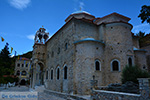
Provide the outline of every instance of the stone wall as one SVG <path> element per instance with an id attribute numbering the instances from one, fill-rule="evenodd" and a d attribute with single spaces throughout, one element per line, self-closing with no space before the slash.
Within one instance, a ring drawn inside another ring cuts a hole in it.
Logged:
<path id="1" fill-rule="evenodd" d="M 76 85 L 76 90 L 78 94 L 83 94 L 81 93 L 88 94 L 89 94 L 90 90 L 90 80 L 91 80 L 93 75 L 95 75 L 96 79 L 99 80 L 99 85 L 103 85 L 102 82 L 103 82 L 102 77 L 103 70 L 104 68 L 103 63 L 104 65 L 103 60 L 104 62 L 103 56 L 104 56 L 103 54 L 104 44 L 99 42 L 94 41 L 90 41 L 90 40 L 88 41 L 84 41 L 76 44 L 75 62 L 75 66 L 76 66 L 74 69 L 75 78 L 74 81 Z M 101 64 L 100 66 L 101 66 L 102 71 L 100 70 L 95 70 L 95 60 L 99 60 Z"/>
<path id="2" fill-rule="evenodd" d="M 146 54 L 146 55 L 150 55 L 150 45 L 148 46 L 143 47 L 140 49 L 143 49 L 147 51 Z"/>
<path id="3" fill-rule="evenodd" d="M 74 29 L 74 24 L 73 22 L 69 22 L 66 24 L 57 32 L 51 38 L 46 44 L 46 63 L 45 70 L 48 70 L 48 79 L 45 79 L 45 84 L 47 84 L 47 89 L 49 89 L 55 91 L 64 92 L 68 93 L 73 92 L 73 61 L 74 45 L 72 39 L 73 41 Z M 64 79 L 64 67 L 67 66 L 67 79 Z M 57 68 L 61 69 L 60 70 L 59 79 L 57 79 Z M 53 70 L 53 79 L 51 79 L 51 70 Z M 66 45 L 67 43 L 67 47 L 66 49 Z"/>
<path id="4" fill-rule="evenodd" d="M 111 24 L 106 24 L 105 27 L 104 40 L 105 44 L 104 55 L 104 66 L 105 66 L 103 70 L 105 72 L 103 76 L 104 86 L 105 86 L 111 83 L 120 83 L 121 81 L 121 73 L 123 69 L 128 63 L 128 56 L 131 56 L 132 58 L 132 62 L 134 59 L 133 46 L 131 32 L 131 26 L 127 24 L 123 23 L 109 23 Z M 119 61 L 119 65 L 120 65 L 119 71 L 112 71 L 111 68 L 111 63 L 114 59 Z"/>
<path id="5" fill-rule="evenodd" d="M 146 53 L 147 59 L 148 70 L 150 71 L 150 46 L 147 46 L 140 48 L 143 49 L 147 51 Z"/>
<path id="6" fill-rule="evenodd" d="M 91 99 L 94 100 L 111 100 L 109 99 L 114 100 L 140 100 L 140 94 L 131 94 L 127 93 L 115 92 L 110 91 L 98 90 L 93 90 L 91 95 Z"/>
<path id="7" fill-rule="evenodd" d="M 141 48 L 139 46 L 139 38 L 133 36 L 133 46 L 137 48 Z"/>
<path id="8" fill-rule="evenodd" d="M 135 65 L 139 66 L 140 68 L 144 70 L 148 69 L 147 63 L 146 60 L 146 56 L 145 51 L 141 50 L 137 50 L 133 51 L 135 52 Z"/>
<path id="9" fill-rule="evenodd" d="M 150 87 L 149 82 L 150 84 L 150 79 L 148 78 L 140 78 L 138 79 L 139 81 L 139 86 L 140 94 L 133 94 L 129 93 L 117 92 L 111 91 L 99 90 L 95 90 L 95 88 L 93 88 L 93 84 L 91 84 L 92 89 L 91 92 L 91 100 L 150 100 Z M 90 81 L 94 81 L 96 80 L 92 80 Z"/>

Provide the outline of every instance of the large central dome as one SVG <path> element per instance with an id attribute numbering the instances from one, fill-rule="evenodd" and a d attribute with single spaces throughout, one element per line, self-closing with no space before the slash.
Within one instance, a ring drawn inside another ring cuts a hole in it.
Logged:
<path id="1" fill-rule="evenodd" d="M 76 14 L 85 13 L 91 15 L 91 14 L 85 11 L 79 10 L 81 11 L 76 11 L 71 14 Z"/>
<path id="2" fill-rule="evenodd" d="M 73 18 L 73 17 L 77 19 L 84 19 L 91 20 L 95 19 L 95 16 L 94 16 L 89 13 L 85 11 L 80 10 L 80 11 L 73 12 L 71 15 L 66 18 L 65 22 L 67 22 Z"/>

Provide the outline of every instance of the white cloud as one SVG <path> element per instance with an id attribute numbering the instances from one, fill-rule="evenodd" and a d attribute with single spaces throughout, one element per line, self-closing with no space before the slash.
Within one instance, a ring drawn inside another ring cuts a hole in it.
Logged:
<path id="1" fill-rule="evenodd" d="M 138 33 L 139 31 L 147 33 L 147 34 L 150 33 L 150 24 L 142 24 L 134 26 L 133 27 L 132 32 L 134 33 Z"/>
<path id="2" fill-rule="evenodd" d="M 9 3 L 14 7 L 20 10 L 25 9 L 23 8 L 28 8 L 26 7 L 30 4 L 31 0 L 9 0 Z"/>
<path id="3" fill-rule="evenodd" d="M 28 35 L 27 38 L 31 40 L 34 40 L 35 35 Z"/>
<path id="4" fill-rule="evenodd" d="M 15 54 L 11 55 L 11 58 L 15 57 L 14 56 L 14 55 Z"/>
<path id="5" fill-rule="evenodd" d="M 79 2 L 80 6 L 80 9 L 83 10 L 84 9 L 84 5 L 86 5 L 82 2 Z"/>
<path id="6" fill-rule="evenodd" d="M 78 11 L 81 10 L 79 9 L 84 10 L 84 5 L 85 7 L 84 0 L 73 0 L 74 4 L 74 11 Z"/>

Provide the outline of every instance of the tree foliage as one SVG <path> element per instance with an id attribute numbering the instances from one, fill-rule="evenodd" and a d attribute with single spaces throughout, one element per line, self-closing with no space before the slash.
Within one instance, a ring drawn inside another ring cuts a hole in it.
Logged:
<path id="1" fill-rule="evenodd" d="M 139 31 L 140 32 L 135 35 L 139 37 L 139 38 L 143 38 L 145 36 L 145 32 Z"/>
<path id="2" fill-rule="evenodd" d="M 2 76 L 7 75 L 9 75 L 7 76 L 14 75 L 14 67 L 15 69 L 14 65 L 12 65 L 13 60 L 10 56 L 10 54 L 9 49 L 7 43 L 4 48 L 0 51 L 0 83 L 6 83 L 8 80 L 9 79 L 11 78 L 6 78 Z"/>
<path id="3" fill-rule="evenodd" d="M 20 56 L 23 56 L 21 57 L 30 58 L 28 59 L 32 58 L 32 51 L 30 51 L 26 53 Z"/>
<path id="4" fill-rule="evenodd" d="M 139 37 L 139 43 L 140 47 L 149 46 L 150 44 L 150 33 L 145 35 L 144 36 L 143 38 L 143 36 Z M 140 33 L 138 33 L 142 35 L 142 34 L 146 34 L 142 32 Z"/>
<path id="5" fill-rule="evenodd" d="M 143 5 L 141 11 L 140 9 L 140 13 L 138 17 L 141 18 L 143 24 L 145 21 L 150 24 L 150 6 Z"/>
<path id="6" fill-rule="evenodd" d="M 121 80 L 123 84 L 127 82 L 127 81 L 131 81 L 135 83 L 139 83 L 138 82 L 137 78 L 146 78 L 150 77 L 149 73 L 145 71 L 140 69 L 139 67 L 135 66 L 127 66 L 123 69 L 122 73 L 121 78 L 122 76 Z"/>
<path id="7" fill-rule="evenodd" d="M 5 84 L 9 82 L 13 83 L 11 82 L 17 82 L 18 80 L 18 78 L 12 76 L 14 75 L 15 63 L 16 58 L 18 58 L 17 56 L 13 57 L 10 57 L 10 52 L 9 51 L 8 44 L 6 44 L 4 48 L 0 51 L 0 83 L 5 83 Z M 30 51 L 22 55 L 19 56 L 22 57 L 20 56 L 28 58 L 30 59 L 32 56 L 32 51 Z M 7 77 L 2 77 L 5 75 Z"/>
<path id="8" fill-rule="evenodd" d="M 9 49 L 6 44 L 4 48 L 4 49 L 1 50 L 0 55 L 0 68 L 1 70 L 0 71 L 1 75 L 9 75 L 13 72 L 10 71 L 12 71 L 11 64 L 11 60 L 10 56 Z"/>

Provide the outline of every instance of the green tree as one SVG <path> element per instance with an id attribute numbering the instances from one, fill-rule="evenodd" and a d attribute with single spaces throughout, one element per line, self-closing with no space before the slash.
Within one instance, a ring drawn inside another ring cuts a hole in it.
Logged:
<path id="1" fill-rule="evenodd" d="M 139 33 L 135 35 L 138 36 L 139 38 L 143 38 L 145 36 L 145 32 L 143 32 L 139 31 Z"/>
<path id="2" fill-rule="evenodd" d="M 0 71 L 1 75 L 10 75 L 11 73 L 11 68 L 12 70 L 11 65 L 11 60 L 8 46 L 6 44 L 4 48 L 4 49 L 1 50 L 0 55 L 0 68 L 1 70 Z"/>
<path id="3" fill-rule="evenodd" d="M 140 13 L 138 17 L 141 18 L 143 24 L 145 21 L 150 24 L 150 6 L 144 5 L 143 4 L 141 11 L 140 9 Z"/>
<path id="4" fill-rule="evenodd" d="M 123 69 L 121 77 L 121 80 L 123 84 L 127 82 L 127 81 L 131 81 L 135 83 L 139 83 L 138 82 L 137 78 L 146 78 L 150 77 L 149 73 L 145 71 L 140 69 L 139 67 L 135 66 L 127 66 Z"/>
<path id="5" fill-rule="evenodd" d="M 9 76 L 14 74 L 14 65 L 11 63 L 14 62 L 13 58 L 10 57 L 10 52 L 9 51 L 8 44 L 6 44 L 4 48 L 0 51 L 0 83 L 5 83 L 14 81 L 12 80 L 14 79 L 9 77 Z M 3 77 L 3 75 L 8 75 L 5 77 Z"/>

